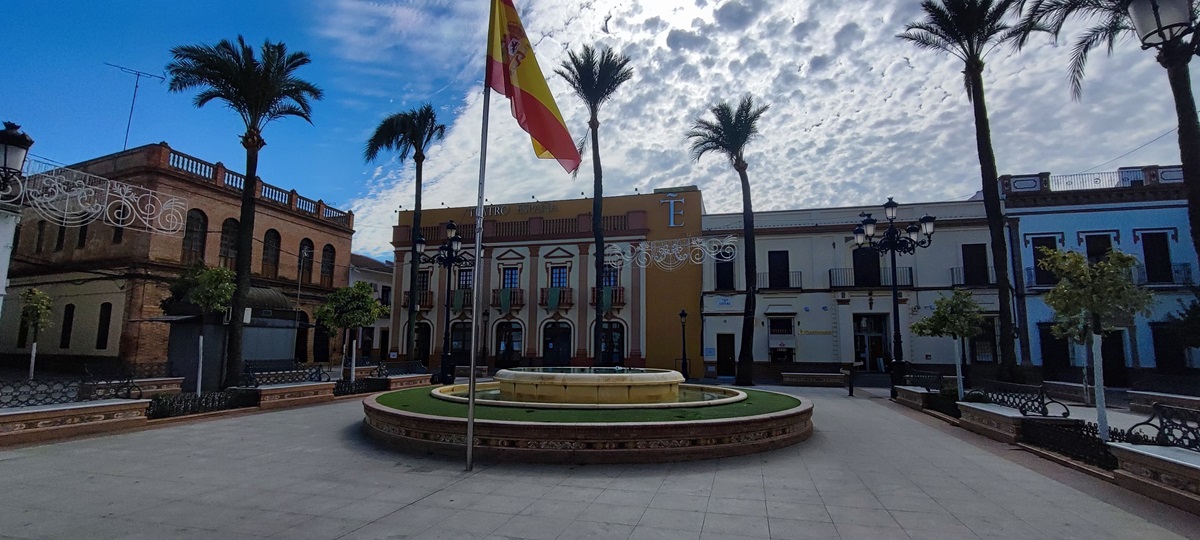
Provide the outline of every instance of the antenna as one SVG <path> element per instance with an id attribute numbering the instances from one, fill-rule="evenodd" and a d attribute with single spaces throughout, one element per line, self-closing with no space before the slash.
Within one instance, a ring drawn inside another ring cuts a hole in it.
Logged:
<path id="1" fill-rule="evenodd" d="M 104 61 L 104 64 L 117 69 L 125 73 L 135 75 L 135 85 L 124 139 L 123 150 L 127 149 L 128 140 L 136 99 L 141 77 L 145 77 L 158 79 L 160 83 L 165 81 L 165 77 L 158 75 L 113 64 Z"/>

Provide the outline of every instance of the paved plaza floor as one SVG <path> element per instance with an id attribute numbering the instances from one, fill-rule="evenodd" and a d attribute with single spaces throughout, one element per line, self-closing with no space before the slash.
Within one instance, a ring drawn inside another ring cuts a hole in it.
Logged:
<path id="1" fill-rule="evenodd" d="M 783 450 L 739 458 L 663 465 L 599 466 L 477 463 L 473 472 L 464 472 L 463 461 L 403 454 L 377 445 L 361 434 L 362 407 L 358 400 L 279 411 L 186 422 L 141 431 L 0 451 L 0 538 L 221 538 L 581 539 L 951 539 L 1010 538 L 1151 539 L 1200 538 L 1200 519 L 1075 471 L 981 437 L 869 394 L 885 394 L 887 390 L 863 389 L 852 399 L 839 389 L 764 387 L 813 399 L 815 432 L 810 440 Z"/>

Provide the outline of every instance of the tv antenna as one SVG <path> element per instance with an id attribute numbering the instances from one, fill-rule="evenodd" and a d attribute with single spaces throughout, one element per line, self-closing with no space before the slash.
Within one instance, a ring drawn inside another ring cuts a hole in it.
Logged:
<path id="1" fill-rule="evenodd" d="M 135 75 L 135 83 L 132 101 L 128 118 L 123 147 L 123 150 L 127 149 L 128 139 L 138 90 L 140 83 L 140 78 L 145 77 L 154 79 L 158 79 L 160 83 L 165 81 L 165 77 L 158 75 L 113 64 L 104 61 L 104 64 L 117 69 L 125 73 Z"/>

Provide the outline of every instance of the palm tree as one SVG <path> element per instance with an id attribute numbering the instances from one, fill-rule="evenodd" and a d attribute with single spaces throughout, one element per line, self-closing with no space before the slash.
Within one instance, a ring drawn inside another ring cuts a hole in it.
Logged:
<path id="1" fill-rule="evenodd" d="M 579 54 L 569 50 L 569 57 L 555 72 L 568 82 L 574 92 L 586 105 L 589 111 L 589 129 L 593 161 L 594 183 L 592 222 L 594 241 L 594 284 L 597 296 L 595 300 L 595 327 L 593 333 L 593 344 L 594 358 L 600 360 L 601 344 L 601 324 L 604 313 L 601 297 L 604 285 L 604 264 L 605 246 L 602 222 L 603 202 L 602 171 L 598 138 L 598 115 L 601 105 L 610 99 L 617 89 L 632 77 L 632 72 L 628 65 L 630 58 L 606 48 L 597 55 L 596 49 L 586 44 Z M 580 146 L 587 143 L 586 135 Z"/>
<path id="2" fill-rule="evenodd" d="M 745 145 L 758 136 L 757 122 L 769 106 L 754 107 L 752 95 L 744 95 L 735 111 L 728 102 L 722 101 L 710 109 L 716 121 L 698 118 L 686 135 L 691 141 L 692 158 L 697 161 L 706 153 L 715 152 L 726 156 L 738 174 L 742 191 L 744 248 L 746 285 L 741 341 L 735 381 L 738 385 L 753 386 L 753 340 L 755 327 L 756 281 L 757 272 L 754 230 L 754 217 L 747 171 L 748 165 L 744 158 Z"/>
<path id="3" fill-rule="evenodd" d="M 310 101 L 323 98 L 323 91 L 311 83 L 296 77 L 296 71 L 312 61 L 306 52 L 289 52 L 283 42 L 264 41 L 257 58 L 254 50 L 240 34 L 235 41 L 221 40 L 215 45 L 196 45 L 176 46 L 170 50 L 173 60 L 165 67 L 170 76 L 169 91 L 176 92 L 199 88 L 193 103 L 199 108 L 215 100 L 223 103 L 242 117 L 246 130 L 240 137 L 246 152 L 245 180 L 242 191 L 239 226 L 236 242 L 235 270 L 236 276 L 226 360 L 225 387 L 239 384 L 243 366 L 242 353 L 243 314 L 250 285 L 256 199 L 258 194 L 257 173 L 259 151 L 266 145 L 261 132 L 269 122 L 293 115 L 311 123 Z"/>
<path id="4" fill-rule="evenodd" d="M 435 111 L 428 102 L 419 108 L 393 114 L 382 120 L 366 143 L 363 156 L 367 162 L 374 161 L 382 149 L 396 151 L 402 164 L 411 154 L 415 167 L 415 197 L 411 235 L 409 298 L 407 313 L 406 350 L 410 360 L 414 359 L 415 319 L 418 302 L 415 287 L 418 281 L 419 259 L 416 244 L 420 235 L 421 225 L 423 164 L 426 158 L 426 151 L 432 142 L 443 139 L 446 127 L 438 123 Z"/>
<path id="5" fill-rule="evenodd" d="M 1049 32 L 1055 40 L 1060 36 L 1066 23 L 1073 19 L 1095 21 L 1093 25 L 1084 30 L 1073 45 L 1069 71 L 1072 98 L 1078 100 L 1082 94 L 1082 85 L 1089 53 L 1101 45 L 1111 54 L 1119 37 L 1128 36 L 1138 37 L 1129 15 L 1130 0 L 1031 0 L 1022 20 L 1022 34 L 1019 45 L 1023 46 L 1034 31 Z M 1200 256 L 1200 122 L 1191 85 L 1189 62 L 1200 50 L 1200 34 L 1192 33 L 1190 37 L 1182 37 L 1164 43 L 1156 58 L 1166 70 L 1175 105 L 1178 125 L 1178 143 L 1188 204 L 1188 215 L 1194 250 Z M 1200 3 L 1192 1 L 1190 5 L 1192 22 L 1200 18 Z"/>
<path id="6" fill-rule="evenodd" d="M 1021 377 L 1017 372 L 1011 290 L 1005 234 L 1005 224 L 1000 202 L 997 167 L 993 150 L 982 75 L 985 57 L 999 45 L 1017 36 L 1017 31 L 1005 21 L 1010 12 L 1019 12 L 1019 0 L 924 0 L 921 5 L 925 15 L 924 20 L 907 24 L 904 32 L 896 37 L 912 42 L 919 48 L 944 52 L 961 60 L 966 65 L 963 71 L 965 88 L 973 107 L 978 157 L 980 168 L 985 211 L 988 222 L 993 266 L 997 281 L 1000 326 L 1001 378 L 1015 381 Z"/>

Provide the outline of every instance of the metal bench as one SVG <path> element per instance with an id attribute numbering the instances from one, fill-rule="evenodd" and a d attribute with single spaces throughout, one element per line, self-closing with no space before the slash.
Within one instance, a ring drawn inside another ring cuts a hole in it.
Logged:
<path id="1" fill-rule="evenodd" d="M 1061 417 L 1065 418 L 1070 416 L 1069 408 L 1063 403 L 1048 397 L 1043 385 L 1028 385 L 988 380 L 982 380 L 979 387 L 966 392 L 965 400 L 970 403 L 974 399 L 984 399 L 983 403 L 988 403 L 1015 409 L 1025 416 L 1037 415 L 1046 417 L 1050 416 L 1049 407 L 1054 404 L 1062 408 Z"/>
<path id="2" fill-rule="evenodd" d="M 906 385 L 925 388 L 928 392 L 940 392 L 943 387 L 943 375 L 939 372 L 918 370 L 909 368 L 904 378 Z"/>
<path id="3" fill-rule="evenodd" d="M 380 362 L 371 373 L 371 377 L 387 377 L 395 375 L 408 375 L 429 374 L 428 368 L 419 361 L 408 361 L 404 362 Z"/>
<path id="4" fill-rule="evenodd" d="M 1118 461 L 1118 468 L 1113 474 L 1117 484 L 1147 496 L 1191 512 L 1200 514 L 1200 410 L 1155 403 L 1152 407 L 1153 412 L 1151 418 L 1130 427 L 1129 433 L 1145 433 L 1152 444 L 1108 443 L 1109 448 Z"/>

